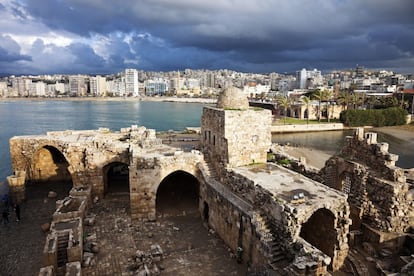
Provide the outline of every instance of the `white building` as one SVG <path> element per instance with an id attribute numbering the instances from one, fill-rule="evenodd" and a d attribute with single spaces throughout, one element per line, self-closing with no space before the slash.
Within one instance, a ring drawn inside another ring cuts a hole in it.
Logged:
<path id="1" fill-rule="evenodd" d="M 7 86 L 7 82 L 0 82 L 0 97 L 6 97 L 7 95 L 7 90 L 8 90 Z"/>
<path id="2" fill-rule="evenodd" d="M 46 84 L 43 82 L 32 82 L 29 87 L 29 95 L 31 96 L 38 97 L 42 97 L 46 96 Z"/>
<path id="3" fill-rule="evenodd" d="M 97 96 L 99 97 L 106 96 L 107 87 L 106 86 L 106 78 L 98 75 L 95 77 L 91 77 L 90 80 L 90 91 L 93 96 Z"/>
<path id="4" fill-rule="evenodd" d="M 264 94 L 266 97 L 270 90 L 270 85 L 264 85 L 258 84 L 256 85 L 248 85 L 244 86 L 243 91 L 244 94 L 248 97 L 259 97 Z"/>
<path id="5" fill-rule="evenodd" d="M 118 79 L 120 78 L 109 81 L 106 82 L 107 90 L 107 91 L 110 96 L 121 97 L 126 96 L 125 89 L 126 88 L 124 79 Z"/>
<path id="6" fill-rule="evenodd" d="M 135 69 L 126 69 L 125 72 L 125 92 L 126 96 L 133 96 L 135 97 L 139 95 L 138 75 L 138 71 Z"/>
<path id="7" fill-rule="evenodd" d="M 86 96 L 87 88 L 85 80 L 85 77 L 81 75 L 71 75 L 73 76 L 69 76 L 69 90 L 70 96 Z"/>
<path id="8" fill-rule="evenodd" d="M 304 67 L 302 70 L 296 72 L 297 86 L 301 89 L 306 89 L 310 87 L 315 87 L 321 85 L 323 82 L 321 71 L 315 69 L 311 71 L 307 71 Z"/>

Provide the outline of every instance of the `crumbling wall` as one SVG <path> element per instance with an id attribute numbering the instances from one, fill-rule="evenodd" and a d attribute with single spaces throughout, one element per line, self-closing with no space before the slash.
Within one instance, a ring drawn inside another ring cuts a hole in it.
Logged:
<path id="1" fill-rule="evenodd" d="M 378 230 L 388 232 L 408 232 L 410 228 L 414 227 L 414 204 L 403 169 L 395 166 L 395 162 L 398 158 L 398 156 L 388 153 L 388 144 L 384 143 L 377 143 L 376 138 L 376 133 L 363 133 L 363 129 L 358 129 L 353 137 L 348 137 L 345 145 L 340 154 L 328 160 L 325 167 L 321 171 L 321 175 L 324 179 L 324 183 L 330 187 L 340 190 L 348 194 L 348 201 L 351 206 L 351 217 L 353 221 L 352 229 L 360 229 L 362 224 L 364 223 Z"/>
<path id="2" fill-rule="evenodd" d="M 132 219 L 145 220 L 156 220 L 156 196 L 158 188 L 163 179 L 170 174 L 176 171 L 183 171 L 195 176 L 198 169 L 196 165 L 203 158 L 200 152 L 194 151 L 189 153 L 178 150 L 171 149 L 163 154 L 157 153 L 146 153 L 132 148 L 130 171 L 130 187 L 131 215 Z"/>

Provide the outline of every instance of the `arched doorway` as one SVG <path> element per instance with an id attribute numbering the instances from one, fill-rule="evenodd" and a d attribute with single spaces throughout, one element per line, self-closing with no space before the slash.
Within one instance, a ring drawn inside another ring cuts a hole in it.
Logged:
<path id="1" fill-rule="evenodd" d="M 68 196 L 71 188 L 73 187 L 72 177 L 68 169 L 70 165 L 66 158 L 60 150 L 53 146 L 47 145 L 37 150 L 33 157 L 30 170 L 28 170 L 27 179 L 24 198 L 33 199 L 41 198 L 50 193 L 52 198 L 62 199 Z M 21 196 L 17 192 L 14 196 L 18 202 Z"/>
<path id="2" fill-rule="evenodd" d="M 71 182 L 71 176 L 68 170 L 69 164 L 62 152 L 56 148 L 52 146 L 45 146 L 38 150 L 34 157 L 32 165 L 33 167 L 31 174 L 31 180 L 35 182 L 47 182 L 54 181 Z"/>
<path id="3" fill-rule="evenodd" d="M 328 209 L 322 208 L 313 213 L 311 217 L 303 224 L 300 232 L 300 236 L 305 240 L 320 250 L 327 255 L 333 258 L 334 256 L 335 245 L 337 241 L 337 234 L 335 230 L 334 224 L 335 220 L 334 214 Z"/>
<path id="4" fill-rule="evenodd" d="M 192 175 L 183 171 L 177 171 L 170 174 L 162 180 L 157 190 L 156 199 L 156 208 L 157 216 L 179 216 L 198 213 L 199 197 L 199 181 Z"/>
<path id="5" fill-rule="evenodd" d="M 129 184 L 129 165 L 121 162 L 114 162 L 107 165 L 103 168 L 104 184 L 104 194 L 112 193 L 110 194 L 119 193 L 128 193 L 128 195 L 130 191 Z"/>

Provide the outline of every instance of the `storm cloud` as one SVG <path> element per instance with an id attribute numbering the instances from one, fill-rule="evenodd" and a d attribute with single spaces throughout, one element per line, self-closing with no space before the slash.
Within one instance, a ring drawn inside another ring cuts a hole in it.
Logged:
<path id="1" fill-rule="evenodd" d="M 181 70 L 185 68 L 197 68 L 214 69 L 225 68 L 243 71 L 262 72 L 283 72 L 315 67 L 324 70 L 350 68 L 359 64 L 369 68 L 380 68 L 406 72 L 414 72 L 414 4 L 413 0 L 322 0 L 308 1 L 296 0 L 264 0 L 260 1 L 232 0 L 200 1 L 192 0 L 122 0 L 116 1 L 94 0 L 3 0 L 0 9 L 0 73 L 113 73 L 129 67 L 146 70 Z"/>

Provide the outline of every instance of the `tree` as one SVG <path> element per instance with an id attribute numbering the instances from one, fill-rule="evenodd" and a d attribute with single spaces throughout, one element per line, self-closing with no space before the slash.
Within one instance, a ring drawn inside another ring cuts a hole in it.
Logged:
<path id="1" fill-rule="evenodd" d="M 326 102 L 330 100 L 332 96 L 332 92 L 328 90 L 320 90 L 318 89 L 314 91 L 313 96 L 317 101 L 318 99 L 318 122 L 320 122 L 322 113 L 321 107 L 321 103 L 324 102 Z M 327 105 L 327 116 L 329 122 L 329 108 Z M 328 105 L 330 105 L 329 103 Z"/>
<path id="2" fill-rule="evenodd" d="M 286 124 L 287 110 L 290 106 L 291 103 L 289 98 L 286 96 L 281 96 L 276 99 L 277 103 L 283 107 L 284 111 L 284 124 Z"/>
<path id="3" fill-rule="evenodd" d="M 347 93 L 349 92 L 342 92 L 340 93 L 337 99 L 337 103 L 341 105 L 342 106 L 342 110 L 344 110 L 348 108 L 351 101 L 351 94 Z"/>
<path id="4" fill-rule="evenodd" d="M 357 93 L 353 93 L 352 95 L 351 93 L 351 103 L 353 107 L 353 109 L 357 109 L 358 105 L 359 107 L 361 103 L 361 98 Z"/>
<path id="5" fill-rule="evenodd" d="M 306 116 L 307 120 L 307 124 L 309 124 L 309 116 L 310 112 L 309 107 L 311 101 L 309 97 L 305 96 L 302 96 L 301 99 L 302 102 L 306 105 L 307 117 Z"/>

